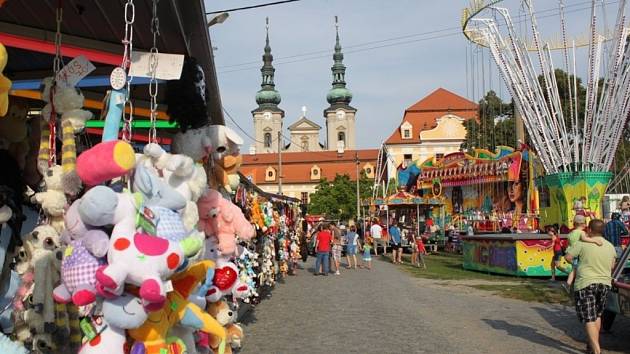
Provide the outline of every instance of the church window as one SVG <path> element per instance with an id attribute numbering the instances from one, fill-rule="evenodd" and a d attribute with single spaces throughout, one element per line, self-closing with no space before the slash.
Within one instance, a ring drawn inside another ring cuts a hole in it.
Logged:
<path id="1" fill-rule="evenodd" d="M 272 140 L 271 133 L 265 133 L 264 136 L 264 147 L 269 148 L 270 148 L 272 144 Z"/>
<path id="2" fill-rule="evenodd" d="M 302 140 L 302 151 L 306 152 L 309 151 L 309 145 L 308 140 L 304 140 L 303 142 Z"/>
<path id="3" fill-rule="evenodd" d="M 309 198 L 309 193 L 307 192 L 301 192 L 301 203 L 304 204 L 308 204 Z"/>
<path id="4" fill-rule="evenodd" d="M 343 141 L 345 146 L 346 138 L 345 132 L 338 132 L 338 141 Z"/>

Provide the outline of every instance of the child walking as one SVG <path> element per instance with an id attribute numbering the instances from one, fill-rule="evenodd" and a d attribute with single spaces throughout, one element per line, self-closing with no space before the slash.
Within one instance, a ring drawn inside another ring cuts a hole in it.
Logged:
<path id="1" fill-rule="evenodd" d="M 423 269 L 427 269 L 424 257 L 427 253 L 423 240 L 422 235 L 418 234 L 415 238 L 414 243 L 417 250 L 417 263 L 413 263 L 418 267 L 420 267 L 420 262 L 422 265 Z"/>
<path id="2" fill-rule="evenodd" d="M 335 235 L 333 242 L 332 250 L 333 260 L 335 267 L 335 275 L 340 275 L 340 262 L 342 254 L 342 250 L 343 248 L 341 244 L 341 241 L 339 236 Z"/>
<path id="3" fill-rule="evenodd" d="M 366 266 L 368 270 L 371 270 L 372 264 L 371 251 L 373 246 L 372 245 L 372 237 L 368 236 L 367 236 L 364 243 L 362 247 L 363 249 L 363 258 L 362 256 L 363 262 L 368 266 Z M 363 264 L 361 267 L 365 267 Z"/>
<path id="4" fill-rule="evenodd" d="M 598 239 L 591 238 L 586 231 L 586 217 L 582 215 L 575 215 L 573 222 L 574 226 L 574 230 L 569 233 L 567 237 L 568 239 L 568 247 L 572 247 L 579 242 L 593 243 L 599 245 L 597 246 L 602 246 L 602 241 Z M 562 284 L 563 288 L 570 294 L 572 293 L 571 289 L 575 278 L 577 269 L 578 267 L 579 259 L 574 259 L 572 263 L 572 268 L 567 278 L 566 285 Z"/>

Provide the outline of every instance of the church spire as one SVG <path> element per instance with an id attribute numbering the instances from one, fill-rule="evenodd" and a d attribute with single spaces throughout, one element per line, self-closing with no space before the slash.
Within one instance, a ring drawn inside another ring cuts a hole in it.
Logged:
<path id="1" fill-rule="evenodd" d="M 331 105 L 331 106 L 335 104 L 345 106 L 349 105 L 352 99 L 352 93 L 346 88 L 345 75 L 346 68 L 343 62 L 344 57 L 340 43 L 339 32 L 338 17 L 335 15 L 336 40 L 333 57 L 334 63 L 331 69 L 333 77 L 332 87 L 327 96 L 327 100 Z"/>
<path id="2" fill-rule="evenodd" d="M 269 19 L 266 17 L 266 43 L 264 49 L 264 53 L 262 57 L 263 61 L 263 65 L 261 68 L 262 79 L 261 88 L 256 95 L 256 101 L 259 105 L 259 109 L 267 109 L 276 110 L 278 109 L 278 105 L 281 101 L 281 97 L 279 93 L 275 88 L 274 78 L 275 70 L 272 63 L 273 61 L 273 55 L 271 54 L 271 50 L 269 38 Z"/>

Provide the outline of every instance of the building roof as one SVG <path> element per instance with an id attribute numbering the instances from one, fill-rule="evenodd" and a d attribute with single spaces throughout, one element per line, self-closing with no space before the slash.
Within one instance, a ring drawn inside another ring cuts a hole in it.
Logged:
<path id="1" fill-rule="evenodd" d="M 402 120 L 399 125 L 389 138 L 386 140 L 386 144 L 411 144 L 420 143 L 420 131 L 434 129 L 437 125 L 437 119 L 447 114 L 452 114 L 460 117 L 466 120 L 471 119 L 477 119 L 478 107 L 476 103 L 443 88 L 439 88 L 434 91 L 413 105 L 406 109 Z M 400 128 L 405 122 L 409 122 L 412 126 L 411 139 L 402 139 Z"/>
<path id="2" fill-rule="evenodd" d="M 318 166 L 321 170 L 321 177 L 329 180 L 333 180 L 337 174 L 348 174 L 352 180 L 356 180 L 356 164 L 355 159 L 358 154 L 361 169 L 368 163 L 376 169 L 376 162 L 379 151 L 378 149 L 367 149 L 365 150 L 347 150 L 340 154 L 335 151 L 305 152 L 285 152 L 282 154 L 283 182 L 288 184 L 309 183 L 317 183 L 320 181 L 311 179 L 311 167 Z M 278 184 L 277 180 L 266 182 L 265 177 L 267 167 L 278 168 L 278 154 L 274 153 L 264 153 L 266 154 L 243 155 L 243 163 L 240 170 L 243 175 L 250 177 L 253 183 L 261 185 L 268 184 Z"/>
<path id="3" fill-rule="evenodd" d="M 322 127 L 304 116 L 302 116 L 299 120 L 294 123 L 287 128 L 289 131 L 298 130 L 312 130 L 319 131 Z"/>

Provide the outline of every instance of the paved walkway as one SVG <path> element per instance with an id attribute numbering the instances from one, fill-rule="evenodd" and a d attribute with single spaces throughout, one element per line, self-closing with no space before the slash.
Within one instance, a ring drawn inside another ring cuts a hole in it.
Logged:
<path id="1" fill-rule="evenodd" d="M 312 276 L 311 271 L 313 258 L 309 257 L 308 270 L 301 270 L 298 275 L 287 279 L 286 283 L 277 285 L 270 298 L 261 302 L 243 321 L 245 336 L 242 354 L 263 353 L 451 353 L 581 353 L 586 346 L 580 342 L 584 339 L 579 325 L 571 308 L 501 298 L 482 291 L 460 287 L 454 289 L 437 286 L 433 281 L 414 278 L 391 264 L 375 260 L 373 270 L 342 270 L 341 276 Z M 630 353 L 630 321 L 623 319 L 614 324 L 614 334 L 604 334 L 602 340 L 607 353 Z"/>

